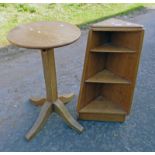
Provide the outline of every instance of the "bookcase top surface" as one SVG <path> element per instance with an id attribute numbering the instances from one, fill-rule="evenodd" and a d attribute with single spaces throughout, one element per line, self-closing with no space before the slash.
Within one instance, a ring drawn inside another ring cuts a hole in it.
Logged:
<path id="1" fill-rule="evenodd" d="M 132 23 L 118 19 L 114 18 L 110 18 L 112 19 L 108 19 L 94 24 L 93 23 L 91 27 L 94 28 L 117 28 L 115 29 L 120 28 L 118 29 L 122 28 L 125 29 L 123 28 L 131 29 L 135 28 L 137 29 L 141 29 L 139 30 L 143 29 L 143 25 L 139 25 L 139 24 Z"/>

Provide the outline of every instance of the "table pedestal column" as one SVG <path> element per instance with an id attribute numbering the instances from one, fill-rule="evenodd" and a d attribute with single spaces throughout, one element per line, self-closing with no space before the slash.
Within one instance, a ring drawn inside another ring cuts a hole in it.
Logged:
<path id="1" fill-rule="evenodd" d="M 57 90 L 56 70 L 55 65 L 54 53 L 54 49 L 47 49 L 41 51 L 42 57 L 42 61 L 43 65 L 45 82 L 46 90 L 46 98 L 41 98 L 39 99 L 35 98 L 31 98 L 30 101 L 36 105 L 42 105 L 40 113 L 36 121 L 33 126 L 25 136 L 27 140 L 29 140 L 34 137 L 37 133 L 43 126 L 47 120 L 49 116 L 52 112 L 55 112 L 59 114 L 69 126 L 79 132 L 82 132 L 84 128 L 74 119 L 68 111 L 65 106 L 66 103 L 70 102 L 73 98 L 74 94 L 73 93 L 65 95 L 58 97 Z"/>

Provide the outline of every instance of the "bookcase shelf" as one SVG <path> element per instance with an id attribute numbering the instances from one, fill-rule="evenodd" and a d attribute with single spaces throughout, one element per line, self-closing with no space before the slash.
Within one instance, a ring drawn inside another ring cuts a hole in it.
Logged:
<path id="1" fill-rule="evenodd" d="M 98 46 L 92 49 L 91 48 L 91 52 L 106 52 L 109 53 L 107 52 L 116 53 L 134 53 L 135 51 L 131 49 L 122 47 L 120 46 L 118 46 L 110 44 L 105 44 Z"/>
<path id="2" fill-rule="evenodd" d="M 139 62 L 143 40 L 144 32 L 143 26 L 123 21 L 116 19 L 108 19 L 108 20 L 92 25 L 89 31 L 83 71 L 81 82 L 80 90 L 77 107 L 77 110 L 79 114 L 79 119 L 86 120 L 108 121 L 121 122 L 125 121 L 126 116 L 130 113 L 136 80 Z"/>
<path id="3" fill-rule="evenodd" d="M 113 121 L 124 121 L 126 113 L 118 104 L 116 104 L 102 96 L 98 96 L 87 105 L 83 108 L 80 111 L 81 116 L 86 115 L 90 118 L 91 117 L 94 115 L 92 114 L 97 114 L 98 116 L 99 117 L 103 115 L 108 119 L 108 118 Z M 109 116 L 109 114 L 111 114 L 114 116 Z M 91 119 L 95 120 L 95 118 L 91 118 Z"/>
<path id="4" fill-rule="evenodd" d="M 121 84 L 129 84 L 131 83 L 127 80 L 122 78 L 108 70 L 104 69 L 103 71 L 99 72 L 90 78 L 85 81 L 85 82 L 90 83 L 111 83 L 118 84 L 116 83 Z"/>

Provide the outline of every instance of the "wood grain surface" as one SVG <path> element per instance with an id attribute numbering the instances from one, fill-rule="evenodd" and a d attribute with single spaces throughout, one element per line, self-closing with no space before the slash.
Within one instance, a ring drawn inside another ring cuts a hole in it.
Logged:
<path id="1" fill-rule="evenodd" d="M 71 24 L 63 22 L 35 22 L 37 23 L 32 23 L 18 26 L 9 32 L 7 38 L 11 43 L 17 46 L 34 49 L 45 49 L 58 47 L 67 45 L 72 43 L 78 39 L 80 37 L 81 33 L 79 28 Z"/>

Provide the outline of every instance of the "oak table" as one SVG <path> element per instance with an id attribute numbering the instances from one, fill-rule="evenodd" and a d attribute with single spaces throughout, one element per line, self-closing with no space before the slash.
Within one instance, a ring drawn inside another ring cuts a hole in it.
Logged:
<path id="1" fill-rule="evenodd" d="M 75 26 L 68 23 L 60 22 L 35 22 L 37 23 L 32 23 L 19 26 L 13 29 L 9 32 L 7 37 L 10 42 L 15 45 L 20 47 L 34 49 L 40 49 L 41 51 L 45 82 L 46 90 L 46 98 L 31 98 L 30 101 L 36 105 L 42 105 L 40 113 L 36 121 L 33 126 L 25 136 L 27 140 L 29 140 L 35 136 L 37 132 L 41 129 L 51 113 L 54 112 L 58 113 L 65 121 L 71 128 L 73 128 L 79 132 L 82 132 L 84 128 L 75 120 L 74 119 L 68 111 L 65 106 L 65 104 L 71 101 L 74 95 L 73 93 L 61 96 L 58 97 L 57 88 L 56 72 L 54 54 L 54 48 L 55 48 L 67 45 L 72 43 L 79 39 L 79 38 L 81 34 L 80 29 Z"/>

